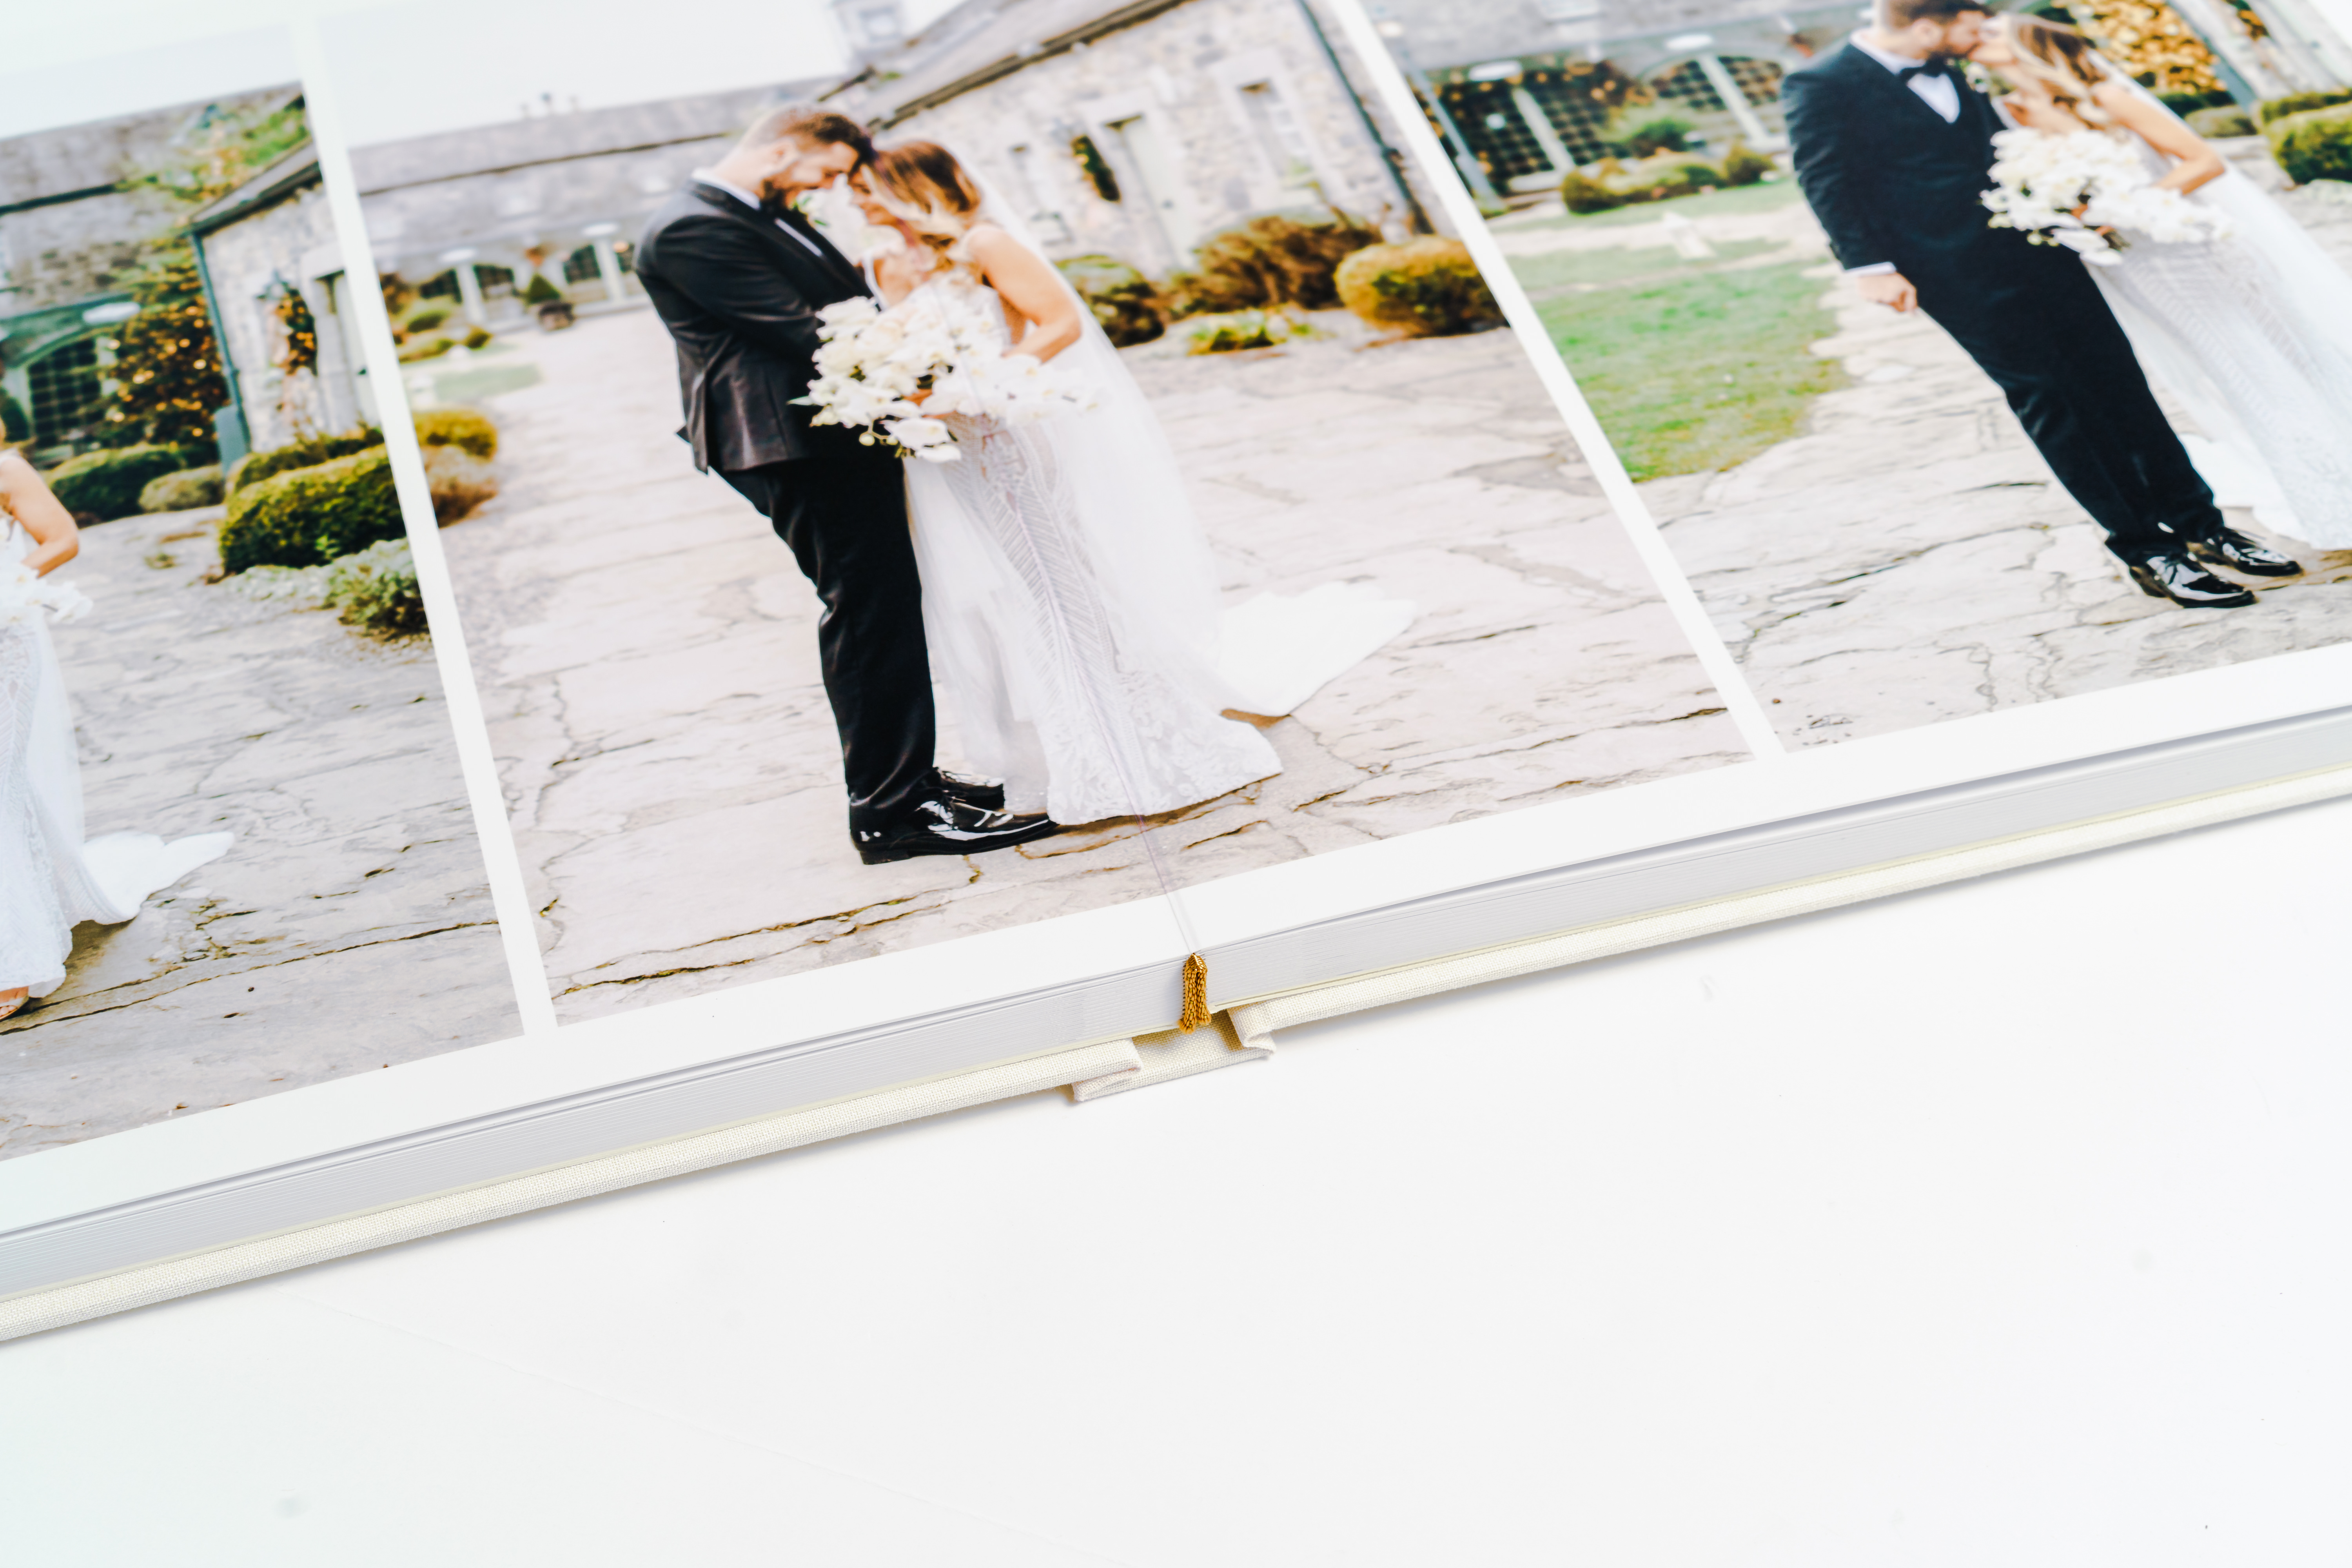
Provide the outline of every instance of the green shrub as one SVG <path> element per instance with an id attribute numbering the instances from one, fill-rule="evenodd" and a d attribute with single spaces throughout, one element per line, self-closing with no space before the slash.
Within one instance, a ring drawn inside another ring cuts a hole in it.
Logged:
<path id="1" fill-rule="evenodd" d="M 2299 185 L 2316 180 L 2352 180 L 2352 109 L 2325 108 L 2273 120 L 2266 130 L 2273 155 L 2290 181 Z"/>
<path id="2" fill-rule="evenodd" d="M 2248 136 L 2255 133 L 2257 128 L 2252 116 L 2242 108 L 2232 104 L 2196 110 L 2184 117 L 2188 125 L 2200 136 L 2211 139 Z"/>
<path id="3" fill-rule="evenodd" d="M 1370 323 L 1416 336 L 1450 335 L 1499 323 L 1502 313 L 1462 241 L 1446 237 L 1424 237 L 1399 244 L 1382 244 L 1356 252 L 1339 268 L 1337 282 L 1340 297 L 1350 310 Z"/>
<path id="4" fill-rule="evenodd" d="M 47 483 L 60 503 L 71 513 L 109 521 L 139 513 L 142 493 L 151 480 L 188 468 L 201 457 L 179 446 L 141 444 L 113 449 L 94 451 L 69 459 L 47 475 Z"/>
<path id="5" fill-rule="evenodd" d="M 1633 119 L 1612 137 L 1612 144 L 1624 148 L 1624 154 L 1638 158 L 1647 158 L 1662 152 L 1682 152 L 1689 149 L 1689 137 L 1696 127 L 1691 121 L 1671 113 L 1652 113 Z"/>
<path id="6" fill-rule="evenodd" d="M 1171 277 L 1165 290 L 1172 316 L 1290 306 L 1309 310 L 1329 309 L 1339 302 L 1333 276 L 1346 257 L 1381 239 L 1378 230 L 1342 212 L 1328 221 L 1307 223 L 1278 215 L 1261 216 L 1211 237 L 1198 247 L 1199 270 Z"/>
<path id="7" fill-rule="evenodd" d="M 1580 171 L 1572 170 L 1564 179 L 1561 188 L 1561 196 L 1569 213 L 1582 215 L 1601 212 L 1627 205 L 1628 198 L 1610 189 L 1600 181 Z"/>
<path id="8" fill-rule="evenodd" d="M 2256 107 L 2256 117 L 2262 126 L 2267 128 L 2279 120 L 2314 110 L 2352 102 L 2352 90 L 2333 89 L 2295 93 L 2259 101 Z"/>
<path id="9" fill-rule="evenodd" d="M 488 462 L 455 445 L 427 445 L 424 449 L 424 463 L 436 521 L 443 527 L 458 521 L 499 491 L 498 482 Z"/>
<path id="10" fill-rule="evenodd" d="M 1093 254 L 1065 259 L 1056 266 L 1086 304 L 1115 346 L 1125 347 L 1157 340 L 1166 332 L 1165 305 L 1159 291 L 1139 269 L 1108 255 Z"/>
<path id="11" fill-rule="evenodd" d="M 562 291 L 542 273 L 533 272 L 522 296 L 524 305 L 535 307 L 539 305 L 560 302 L 563 298 Z"/>
<path id="12" fill-rule="evenodd" d="M 409 543 L 404 539 L 387 538 L 363 550 L 337 558 L 326 570 L 324 595 L 327 605 L 337 609 L 343 622 L 382 637 L 425 631 L 427 623 Z"/>
<path id="13" fill-rule="evenodd" d="M 1727 186 L 1744 186 L 1757 184 L 1779 172 L 1773 158 L 1748 149 L 1744 143 L 1735 142 L 1727 153 L 1720 165 L 1721 183 Z"/>
<path id="14" fill-rule="evenodd" d="M 495 458 L 499 442 L 498 428 L 487 416 L 475 409 L 453 406 L 430 409 L 415 416 L 414 426 L 418 440 L 425 447 L 445 446 L 458 447 L 483 460 Z"/>
<path id="15" fill-rule="evenodd" d="M 414 332 L 432 331 L 450 320 L 457 312 L 456 308 L 443 301 L 425 301 L 410 311 L 402 323 L 404 330 Z"/>
<path id="16" fill-rule="evenodd" d="M 2158 94 L 2159 100 L 2175 114 L 2184 117 L 2212 109 L 2236 107 L 2237 100 L 2225 89 L 2196 91 L 2179 91 Z"/>
<path id="17" fill-rule="evenodd" d="M 228 470 L 224 493 L 233 498 L 239 490 L 283 472 L 311 467 L 381 446 L 383 438 L 378 427 L 363 426 L 353 432 L 313 437 L 282 447 L 248 454 Z"/>
<path id="18" fill-rule="evenodd" d="M 258 565 L 306 566 L 323 563 L 382 540 L 403 537 L 403 522 L 386 452 L 380 447 L 308 468 L 293 469 L 241 488 L 230 497 L 227 513 L 218 531 L 223 570 L 233 574 Z"/>
<path id="19" fill-rule="evenodd" d="M 1311 324 L 1284 309 L 1268 310 L 1250 309 L 1221 315 L 1194 318 L 1188 324 L 1186 333 L 1187 353 L 1198 355 L 1275 347 L 1287 342 L 1307 339 L 1320 335 Z"/>
<path id="20" fill-rule="evenodd" d="M 409 339 L 398 348 L 397 358 L 400 363 L 415 363 L 437 357 L 449 353 L 457 344 L 454 339 L 436 333 L 430 333 Z"/>
<path id="21" fill-rule="evenodd" d="M 463 345 L 469 350 L 478 350 L 494 341 L 494 334 L 481 325 L 469 326 L 463 338 Z"/>
<path id="22" fill-rule="evenodd" d="M 164 512 L 183 510 L 219 504 L 225 496 L 223 470 L 217 463 L 168 474 L 148 481 L 140 494 L 140 510 L 143 512 Z"/>

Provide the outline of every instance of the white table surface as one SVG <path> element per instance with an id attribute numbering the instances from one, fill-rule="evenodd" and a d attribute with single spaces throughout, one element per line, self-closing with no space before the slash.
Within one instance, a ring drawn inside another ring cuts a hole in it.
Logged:
<path id="1" fill-rule="evenodd" d="M 2352 803 L 2339 803 L 1296 1031 L 1276 1058 L 1081 1107 L 1046 1096 L 814 1148 L 0 1346 L 0 1539 L 24 1564 L 2341 1564 L 2352 1552 L 2351 1027 L 2343 977 L 2352 942 Z"/>

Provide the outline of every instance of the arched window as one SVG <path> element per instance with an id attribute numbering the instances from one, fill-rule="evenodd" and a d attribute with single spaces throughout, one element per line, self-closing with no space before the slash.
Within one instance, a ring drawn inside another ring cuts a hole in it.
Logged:
<path id="1" fill-rule="evenodd" d="M 443 272 L 419 286 L 418 294 L 425 298 L 437 298 L 456 300 L 461 299 L 461 291 L 455 269 Z"/>
<path id="2" fill-rule="evenodd" d="M 601 275 L 595 247 L 592 245 L 583 245 L 570 253 L 564 260 L 562 270 L 563 280 L 568 284 L 578 284 L 600 280 Z"/>

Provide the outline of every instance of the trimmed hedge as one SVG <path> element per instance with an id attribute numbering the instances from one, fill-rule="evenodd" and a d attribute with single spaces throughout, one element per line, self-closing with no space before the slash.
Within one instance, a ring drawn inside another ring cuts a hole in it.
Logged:
<path id="1" fill-rule="evenodd" d="M 1139 269 L 1108 255 L 1090 254 L 1060 261 L 1055 265 L 1091 311 L 1116 347 L 1126 347 L 1154 341 L 1163 336 L 1167 329 L 1166 306 L 1154 284 Z"/>
<path id="2" fill-rule="evenodd" d="M 437 524 L 445 526 L 460 520 L 480 504 L 498 494 L 499 486 L 489 464 L 457 445 L 427 445 L 424 449 L 424 465 Z"/>
<path id="3" fill-rule="evenodd" d="M 221 503 L 225 494 L 223 470 L 216 463 L 163 476 L 148 482 L 140 496 L 140 510 L 151 513 L 190 510 Z"/>
<path id="4" fill-rule="evenodd" d="M 2265 128 L 2281 119 L 2317 110 L 2352 102 L 2352 90 L 2340 89 L 2295 93 L 2263 100 L 2256 105 L 2256 117 Z"/>
<path id="5" fill-rule="evenodd" d="M 1570 214 L 1585 215 L 1647 202 L 1667 200 L 1696 194 L 1706 189 L 1751 185 L 1776 175 L 1779 165 L 1770 158 L 1736 142 L 1718 163 L 1711 163 L 1684 153 L 1668 151 L 1631 163 L 1612 157 L 1569 173 L 1562 181 L 1561 198 Z"/>
<path id="6" fill-rule="evenodd" d="M 1503 315 L 1465 247 L 1458 238 L 1425 237 L 1398 244 L 1375 245 L 1354 253 L 1338 268 L 1337 290 L 1349 310 L 1370 323 L 1416 336 L 1453 335 L 1500 323 Z"/>
<path id="7" fill-rule="evenodd" d="M 495 458 L 499 439 L 497 427 L 486 415 L 467 407 L 444 407 L 427 410 L 415 416 L 414 426 L 419 443 L 427 447 L 442 446 L 457 447 L 485 461 Z"/>
<path id="8" fill-rule="evenodd" d="M 322 564 L 381 541 L 404 537 L 402 518 L 387 453 L 381 446 L 348 457 L 282 473 L 238 489 L 231 497 L 217 535 L 224 571 L 233 574 L 258 565 L 306 566 Z"/>
<path id="9" fill-rule="evenodd" d="M 2336 106 L 2278 118 L 2270 123 L 2267 132 L 2273 155 L 2289 180 L 2297 185 L 2316 180 L 2352 180 L 2352 108 Z"/>
<path id="10" fill-rule="evenodd" d="M 1307 310 L 1329 309 L 1339 303 L 1334 277 L 1345 258 L 1381 240 L 1379 230 L 1342 212 L 1327 221 L 1307 223 L 1277 215 L 1262 216 L 1211 237 L 1197 248 L 1198 270 L 1172 275 L 1164 286 L 1170 312 L 1174 317 L 1288 306 Z"/>
<path id="11" fill-rule="evenodd" d="M 150 481 L 187 469 L 202 456 L 184 447 L 144 444 L 86 453 L 68 460 L 47 475 L 48 486 L 68 512 L 108 521 L 140 512 L 142 493 Z"/>
<path id="12" fill-rule="evenodd" d="M 227 471 L 225 493 L 233 497 L 242 489 L 281 473 L 351 456 L 383 444 L 381 429 L 364 426 L 356 432 L 316 437 L 283 447 L 248 454 Z"/>

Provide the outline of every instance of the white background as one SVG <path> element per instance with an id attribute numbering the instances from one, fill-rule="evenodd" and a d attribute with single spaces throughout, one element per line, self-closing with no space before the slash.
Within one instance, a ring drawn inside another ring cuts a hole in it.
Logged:
<path id="1" fill-rule="evenodd" d="M 2342 977 L 2352 943 L 2352 803 L 2337 803 L 1297 1031 L 1276 1058 L 1085 1106 L 1045 1096 L 807 1150 L 0 1346 L 0 1490 L 10 1560 L 46 1564 L 2342 1564 L 2352 1553 L 2352 1038 Z"/>

